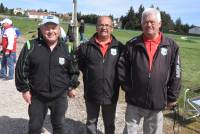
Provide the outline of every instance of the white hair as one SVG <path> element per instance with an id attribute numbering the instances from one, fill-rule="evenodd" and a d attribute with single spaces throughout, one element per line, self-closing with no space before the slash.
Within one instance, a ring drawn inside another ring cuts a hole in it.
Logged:
<path id="1" fill-rule="evenodd" d="M 154 8 L 148 8 L 144 10 L 142 14 L 141 23 L 143 23 L 145 17 L 146 17 L 153 14 L 154 15 L 156 16 L 158 22 L 161 22 L 161 16 L 160 11 Z"/>

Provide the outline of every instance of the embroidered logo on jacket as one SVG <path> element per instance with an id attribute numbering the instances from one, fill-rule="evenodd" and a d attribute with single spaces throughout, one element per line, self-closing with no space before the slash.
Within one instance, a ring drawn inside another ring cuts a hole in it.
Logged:
<path id="1" fill-rule="evenodd" d="M 65 59 L 61 57 L 59 57 L 59 63 L 60 65 L 64 65 L 65 63 Z"/>
<path id="2" fill-rule="evenodd" d="M 166 48 L 161 48 L 161 53 L 163 56 L 167 55 L 167 53 L 168 49 Z"/>
<path id="3" fill-rule="evenodd" d="M 117 49 L 111 48 L 111 55 L 115 56 L 116 54 L 117 56 Z"/>

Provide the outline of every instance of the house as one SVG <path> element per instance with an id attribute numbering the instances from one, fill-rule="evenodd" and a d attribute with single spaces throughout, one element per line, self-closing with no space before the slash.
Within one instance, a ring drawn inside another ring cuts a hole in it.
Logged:
<path id="1" fill-rule="evenodd" d="M 192 34 L 199 34 L 200 36 L 200 27 L 198 26 L 196 26 L 194 27 L 190 29 L 189 28 L 189 33 Z"/>
<path id="2" fill-rule="evenodd" d="M 14 15 L 19 14 L 17 13 L 21 13 L 23 16 L 25 13 L 25 11 L 24 10 L 20 8 L 17 8 L 13 10 Z"/>
<path id="3" fill-rule="evenodd" d="M 26 12 L 26 16 L 27 16 L 31 19 L 43 19 L 44 16 L 48 16 L 52 14 L 45 12 L 39 12 L 35 10 L 27 10 Z"/>
<path id="4" fill-rule="evenodd" d="M 121 28 L 122 23 L 121 22 L 119 18 L 113 20 L 113 24 L 114 28 L 118 28 L 117 29 Z"/>

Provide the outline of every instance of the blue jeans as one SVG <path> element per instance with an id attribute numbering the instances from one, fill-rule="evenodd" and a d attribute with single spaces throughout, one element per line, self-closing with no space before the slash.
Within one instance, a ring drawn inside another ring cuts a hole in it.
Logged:
<path id="1" fill-rule="evenodd" d="M 8 73 L 8 79 L 13 79 L 14 77 L 14 65 L 16 61 L 16 53 L 14 52 L 10 53 L 9 55 L 5 55 L 5 53 L 3 53 L 3 56 L 1 64 L 1 71 L 0 73 L 2 74 L 0 74 L 2 78 L 6 78 L 7 76 L 7 71 Z M 8 67 L 8 72 L 7 70 Z"/>

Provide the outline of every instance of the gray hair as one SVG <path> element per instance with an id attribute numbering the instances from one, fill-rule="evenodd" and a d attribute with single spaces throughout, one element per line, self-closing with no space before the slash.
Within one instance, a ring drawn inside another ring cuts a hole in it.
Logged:
<path id="1" fill-rule="evenodd" d="M 161 22 L 161 16 L 160 11 L 154 8 L 147 8 L 147 10 L 146 8 L 142 14 L 141 23 L 143 23 L 145 17 L 146 17 L 153 14 L 154 15 L 156 16 L 158 22 Z"/>

